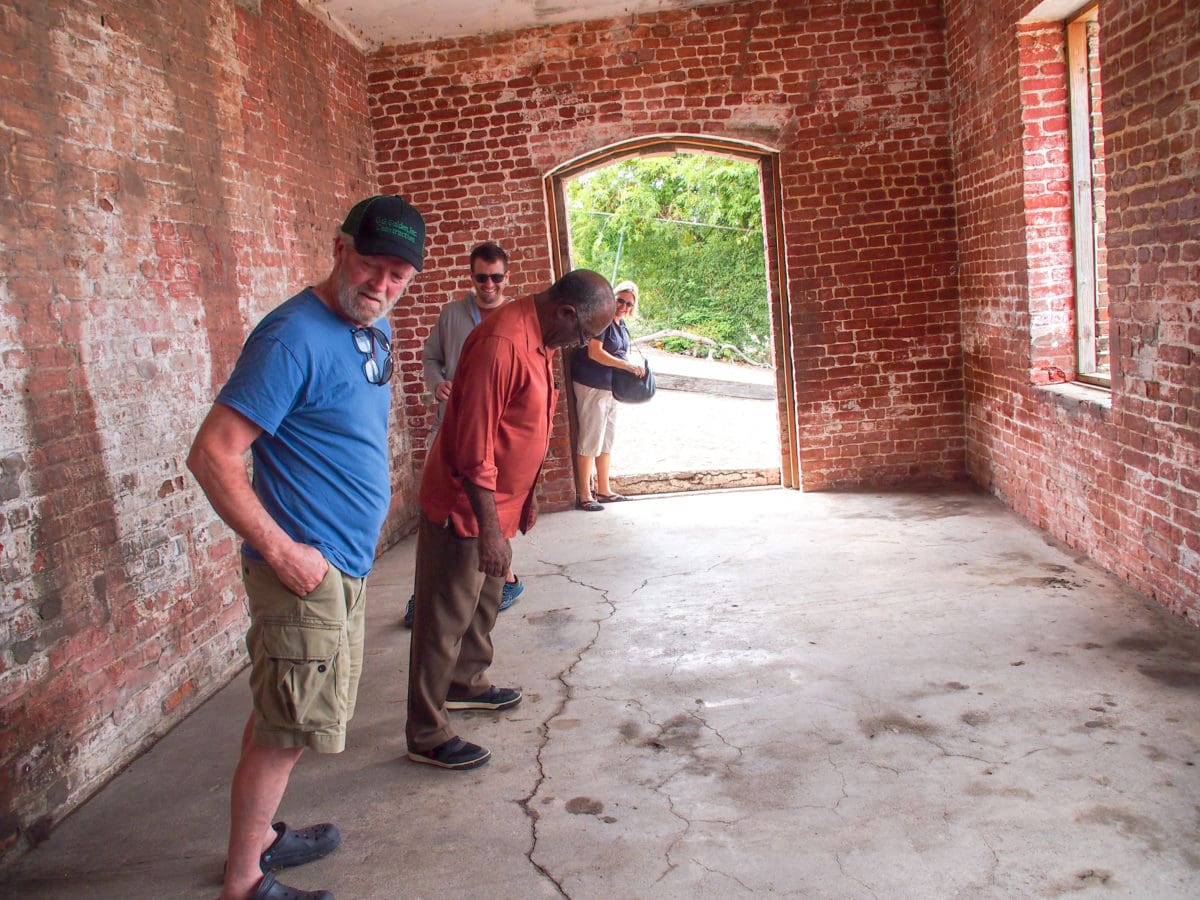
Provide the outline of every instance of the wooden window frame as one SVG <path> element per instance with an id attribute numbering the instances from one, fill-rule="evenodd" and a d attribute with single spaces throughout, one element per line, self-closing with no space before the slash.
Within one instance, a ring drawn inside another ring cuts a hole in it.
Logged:
<path id="1" fill-rule="evenodd" d="M 1101 342 L 1108 347 L 1107 335 L 1100 333 L 1101 312 L 1108 306 L 1102 302 L 1107 295 L 1103 258 L 1103 182 L 1097 180 L 1096 166 L 1103 163 L 1097 160 L 1097 122 L 1102 120 L 1095 88 L 1100 82 L 1091 57 L 1087 33 L 1090 23 L 1099 23 L 1099 4 L 1094 4 L 1066 22 L 1066 37 L 1072 194 L 1073 256 L 1074 260 L 1077 379 L 1091 384 L 1111 388 L 1111 377 L 1107 354 L 1100 351 Z"/>

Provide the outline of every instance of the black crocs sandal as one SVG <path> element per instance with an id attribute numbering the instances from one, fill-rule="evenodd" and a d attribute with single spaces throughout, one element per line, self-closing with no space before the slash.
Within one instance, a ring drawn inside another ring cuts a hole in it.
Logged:
<path id="1" fill-rule="evenodd" d="M 327 891 L 303 891 L 277 882 L 272 873 L 267 873 L 260 882 L 251 900 L 334 900 L 334 895 Z"/>
<path id="2" fill-rule="evenodd" d="M 339 846 L 341 839 L 340 832 L 336 825 L 329 823 L 318 824 L 298 830 L 289 829 L 281 820 L 272 826 L 279 836 L 260 856 L 260 867 L 264 873 L 305 864 L 326 856 Z"/>

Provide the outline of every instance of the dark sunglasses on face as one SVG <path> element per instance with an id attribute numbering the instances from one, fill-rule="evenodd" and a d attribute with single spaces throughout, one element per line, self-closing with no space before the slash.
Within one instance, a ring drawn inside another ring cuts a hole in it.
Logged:
<path id="1" fill-rule="evenodd" d="M 363 366 L 364 374 L 369 382 L 376 385 L 383 385 L 389 383 L 394 371 L 394 364 L 389 340 L 381 330 L 372 326 L 367 326 L 352 330 L 352 335 L 357 350 L 367 356 Z M 384 354 L 382 364 L 376 359 L 376 345 Z"/>
<path id="2" fill-rule="evenodd" d="M 479 284 L 484 284 L 490 279 L 493 284 L 500 284 L 506 277 L 506 273 L 474 273 L 472 278 Z"/>
<path id="3" fill-rule="evenodd" d="M 617 297 L 616 302 L 617 306 L 631 308 L 635 305 L 634 301 L 624 299 Z"/>

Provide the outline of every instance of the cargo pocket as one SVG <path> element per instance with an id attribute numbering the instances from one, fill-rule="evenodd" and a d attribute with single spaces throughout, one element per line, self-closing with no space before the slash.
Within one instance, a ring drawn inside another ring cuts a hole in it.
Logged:
<path id="1" fill-rule="evenodd" d="M 344 631 L 337 625 L 310 622 L 303 623 L 265 623 L 261 633 L 262 647 L 269 662 L 267 668 L 274 689 L 260 694 L 261 699 L 266 700 L 265 693 L 273 696 L 264 706 L 263 712 L 269 720 L 279 718 L 271 724 L 310 731 L 322 729 L 339 724 L 346 703 L 347 679 L 341 654 Z"/>

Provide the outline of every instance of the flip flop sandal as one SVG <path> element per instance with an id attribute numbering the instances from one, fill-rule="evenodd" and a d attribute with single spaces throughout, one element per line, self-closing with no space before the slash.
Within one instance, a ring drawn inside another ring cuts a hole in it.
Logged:
<path id="1" fill-rule="evenodd" d="M 592 511 L 602 511 L 603 507 L 594 500 L 583 501 L 583 500 L 577 498 L 575 506 L 577 510 Z"/>
<path id="2" fill-rule="evenodd" d="M 260 856 L 260 866 L 264 873 L 274 870 L 302 865 L 324 857 L 339 846 L 341 838 L 340 832 L 336 825 L 329 823 L 310 826 L 299 830 L 291 830 L 282 820 L 272 826 L 279 836 Z"/>
<path id="3" fill-rule="evenodd" d="M 597 492 L 595 496 L 598 501 L 603 504 L 625 501 L 629 498 L 619 493 L 605 494 Z"/>
<path id="4" fill-rule="evenodd" d="M 268 872 L 260 882 L 257 889 L 253 895 L 251 900 L 334 900 L 334 895 L 327 891 L 303 891 L 277 882 L 272 874 Z"/>

